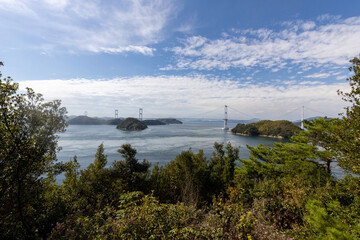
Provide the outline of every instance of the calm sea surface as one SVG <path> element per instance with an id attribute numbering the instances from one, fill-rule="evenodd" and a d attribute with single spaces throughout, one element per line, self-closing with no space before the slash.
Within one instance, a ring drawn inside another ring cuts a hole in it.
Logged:
<path id="1" fill-rule="evenodd" d="M 94 156 L 98 146 L 102 143 L 104 144 L 105 152 L 108 156 L 108 166 L 115 160 L 122 160 L 121 156 L 117 151 L 123 143 L 130 143 L 137 151 L 137 158 L 141 160 L 146 159 L 153 165 L 157 163 L 163 165 L 174 159 L 178 154 L 191 148 L 196 154 L 201 148 L 208 159 L 212 156 L 214 142 L 230 142 L 235 147 L 240 146 L 240 158 L 248 158 L 249 152 L 245 145 L 255 146 L 262 144 L 268 146 L 272 146 L 274 142 L 286 142 L 285 140 L 262 137 L 251 137 L 235 135 L 222 129 L 223 125 L 222 121 L 184 121 L 183 124 L 166 125 L 156 126 L 149 126 L 148 129 L 141 131 L 127 131 L 117 130 L 113 125 L 69 125 L 66 132 L 60 135 L 59 145 L 63 148 L 58 154 L 59 161 L 67 162 L 76 155 L 81 168 L 85 168 L 94 161 Z M 236 124 L 231 122 L 228 127 L 233 128 Z M 58 180 L 62 180 L 64 176 L 59 176 Z"/>

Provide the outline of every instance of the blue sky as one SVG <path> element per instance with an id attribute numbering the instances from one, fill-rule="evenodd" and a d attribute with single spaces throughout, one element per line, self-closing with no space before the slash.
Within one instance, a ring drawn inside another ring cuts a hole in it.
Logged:
<path id="1" fill-rule="evenodd" d="M 121 116 L 136 116 L 140 107 L 144 109 L 144 117 L 189 117 L 222 118 L 223 105 L 230 105 L 229 117 L 233 119 L 259 118 L 264 119 L 299 119 L 301 106 L 305 106 L 305 117 L 320 115 L 336 116 L 343 111 L 344 103 L 336 93 L 337 89 L 347 90 L 349 59 L 360 54 L 360 1 L 313 1 L 294 1 L 290 0 L 276 1 L 214 1 L 210 0 L 168 1 L 159 0 L 153 1 L 129 0 L 124 1 L 76 0 L 0 0 L 0 59 L 5 65 L 2 69 L 3 74 L 12 76 L 15 81 L 20 82 L 20 88 L 31 87 L 37 92 L 42 93 L 47 100 L 61 99 L 69 114 L 81 115 L 86 111 L 89 116 L 113 116 L 116 108 Z"/>

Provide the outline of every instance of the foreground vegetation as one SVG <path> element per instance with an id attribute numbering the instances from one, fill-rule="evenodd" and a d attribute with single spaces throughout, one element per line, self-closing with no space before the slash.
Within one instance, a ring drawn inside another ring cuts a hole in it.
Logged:
<path id="1" fill-rule="evenodd" d="M 195 153 L 190 150 L 181 153 L 165 166 L 154 166 L 150 172 L 150 165 L 146 160 L 140 161 L 136 158 L 136 150 L 126 143 L 118 151 L 122 158 L 108 166 L 103 144 L 99 146 L 92 164 L 82 171 L 76 157 L 66 163 L 56 163 L 57 139 L 56 133 L 64 131 L 66 126 L 65 117 L 66 110 L 60 107 L 60 101 L 44 103 L 42 97 L 29 89 L 27 94 L 17 94 L 18 85 L 7 78 L 0 81 L 0 239 L 240 239 L 360 239 L 360 180 L 358 176 L 360 169 L 360 60 L 354 57 L 350 70 L 355 73 L 349 80 L 351 91 L 347 93 L 339 92 L 350 105 L 342 119 L 321 118 L 305 123 L 306 130 L 293 136 L 290 143 L 277 143 L 272 147 L 250 147 L 250 159 L 238 159 L 239 149 L 228 144 L 215 143 L 213 156 L 209 159 L 205 158 L 202 151 Z M 338 165 L 351 174 L 339 179 L 332 178 L 330 164 L 337 158 Z M 56 183 L 55 176 L 65 172 L 65 179 L 61 185 Z M 241 161 L 241 167 L 235 167 L 236 161 Z"/>

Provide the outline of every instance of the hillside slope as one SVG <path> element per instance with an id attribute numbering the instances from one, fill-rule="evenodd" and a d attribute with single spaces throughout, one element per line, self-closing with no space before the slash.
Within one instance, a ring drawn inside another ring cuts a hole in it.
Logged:
<path id="1" fill-rule="evenodd" d="M 279 120 L 275 121 L 267 120 L 263 120 L 255 123 L 244 124 L 240 123 L 236 125 L 236 127 L 231 130 L 232 133 L 241 135 L 254 136 L 263 136 L 281 138 L 288 138 L 301 131 L 300 127 L 289 121 L 285 120 Z"/>

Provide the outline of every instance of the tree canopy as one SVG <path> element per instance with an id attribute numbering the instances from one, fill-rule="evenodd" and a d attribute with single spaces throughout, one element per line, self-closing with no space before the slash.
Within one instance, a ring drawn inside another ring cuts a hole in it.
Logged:
<path id="1" fill-rule="evenodd" d="M 349 69 L 354 75 L 347 79 L 351 88 L 350 92 L 344 92 L 339 90 L 338 94 L 342 96 L 343 100 L 352 104 L 346 108 L 346 113 L 343 117 L 343 122 L 341 130 L 338 134 L 340 136 L 339 140 L 338 149 L 341 153 L 339 160 L 339 165 L 345 169 L 353 173 L 358 174 L 360 173 L 360 107 L 360 59 L 356 57 L 349 61 L 353 64 Z"/>
<path id="2" fill-rule="evenodd" d="M 41 220 L 36 216 L 44 210 L 40 200 L 46 175 L 51 175 L 57 173 L 56 157 L 58 137 L 57 133 L 65 131 L 66 124 L 65 119 L 66 109 L 61 106 L 61 100 L 56 100 L 49 102 L 45 102 L 41 94 L 36 94 L 32 89 L 28 88 L 26 93 L 22 94 L 17 93 L 19 86 L 17 83 L 13 83 L 10 77 L 2 79 L 0 74 L 0 183 L 0 203 L 1 227 L 2 233 L 5 236 L 13 234 L 15 230 L 26 236 L 33 236 L 37 230 L 35 226 Z"/>

